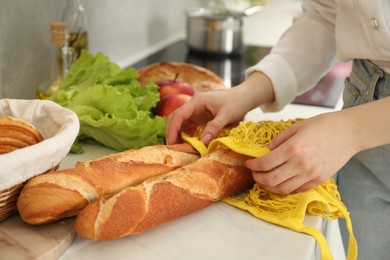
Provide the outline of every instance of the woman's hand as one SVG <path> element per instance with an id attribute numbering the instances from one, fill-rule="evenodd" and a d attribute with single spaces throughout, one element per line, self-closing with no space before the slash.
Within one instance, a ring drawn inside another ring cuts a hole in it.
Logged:
<path id="1" fill-rule="evenodd" d="M 253 159 L 246 161 L 246 166 L 252 170 L 254 179 L 258 183 L 265 189 L 273 193 L 286 194 L 305 191 L 315 187 L 325 182 L 335 174 L 353 155 L 359 151 L 356 133 L 346 117 L 340 112 L 334 112 L 320 115 L 312 118 L 297 122 L 293 126 L 281 133 L 273 139 L 269 146 L 272 151 L 260 158 Z"/>
<path id="2" fill-rule="evenodd" d="M 207 144 L 228 124 L 242 119 L 250 108 L 242 104 L 246 99 L 241 100 L 234 89 L 227 89 L 229 90 L 224 90 L 200 93 L 195 94 L 190 101 L 187 102 L 181 107 L 168 117 L 167 128 L 167 144 L 178 143 L 178 137 L 181 131 L 194 127 L 199 126 L 205 127 L 201 137 L 202 141 Z"/>
<path id="3" fill-rule="evenodd" d="M 253 72 L 241 85 L 228 89 L 208 92 L 198 93 L 193 96 L 191 100 L 178 109 L 168 117 L 166 135 L 167 143 L 172 144 L 177 143 L 181 131 L 184 131 L 189 128 L 196 126 L 204 127 L 201 139 L 206 145 L 219 134 L 219 132 L 227 125 L 243 119 L 246 113 L 252 109 L 257 107 L 262 104 L 272 102 L 274 98 L 273 88 L 270 80 L 262 72 Z"/>

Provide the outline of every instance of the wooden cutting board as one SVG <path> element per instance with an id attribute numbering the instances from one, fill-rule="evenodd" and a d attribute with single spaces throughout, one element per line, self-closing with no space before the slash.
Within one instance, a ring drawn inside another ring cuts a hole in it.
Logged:
<path id="1" fill-rule="evenodd" d="M 23 222 L 18 214 L 17 213 L 0 223 L 0 259 L 5 259 L 9 260 L 18 259 L 32 259 L 49 260 L 56 259 L 66 250 L 67 250 L 74 240 L 76 236 L 73 226 L 73 218 L 49 224 L 37 226 L 29 225 Z"/>

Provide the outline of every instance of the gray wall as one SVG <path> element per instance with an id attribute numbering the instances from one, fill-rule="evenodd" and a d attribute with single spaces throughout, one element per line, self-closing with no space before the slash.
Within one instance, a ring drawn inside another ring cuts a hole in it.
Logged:
<path id="1" fill-rule="evenodd" d="M 65 0 L 0 0 L 0 98 L 11 98 L 28 99 L 35 98 L 35 92 L 38 86 L 50 78 L 54 65 L 53 47 L 50 43 L 50 23 L 60 18 L 62 10 L 65 4 Z M 88 18 L 89 32 L 89 48 L 92 53 L 101 51 L 113 61 L 118 62 L 148 47 L 177 33 L 185 30 L 185 19 L 184 10 L 189 7 L 199 6 L 203 1 L 197 0 L 81 0 Z"/>

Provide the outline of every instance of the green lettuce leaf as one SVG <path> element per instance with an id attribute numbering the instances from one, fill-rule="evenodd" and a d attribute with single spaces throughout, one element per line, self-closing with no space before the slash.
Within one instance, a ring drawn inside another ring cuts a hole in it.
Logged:
<path id="1" fill-rule="evenodd" d="M 152 82 L 143 87 L 137 81 L 138 73 L 133 67 L 125 70 L 120 68 L 100 52 L 95 57 L 84 50 L 77 62 L 72 65 L 68 74 L 59 90 L 50 97 L 50 99 L 69 109 L 73 110 L 78 116 L 80 123 L 80 131 L 77 140 L 88 140 L 92 139 L 106 146 L 119 151 L 134 148 L 138 148 L 149 145 L 164 144 L 165 138 L 166 118 L 155 116 L 152 112 L 159 100 L 158 86 Z M 76 146 L 80 153 L 80 146 Z"/>

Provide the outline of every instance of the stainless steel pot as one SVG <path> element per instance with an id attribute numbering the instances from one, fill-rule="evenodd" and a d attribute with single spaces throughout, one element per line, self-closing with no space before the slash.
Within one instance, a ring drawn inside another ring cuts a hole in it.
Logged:
<path id="1" fill-rule="evenodd" d="M 216 11 L 208 8 L 194 8 L 186 11 L 187 21 L 187 27 L 186 31 L 187 35 L 187 44 L 189 48 L 195 51 L 206 53 L 220 54 L 224 55 L 241 53 L 243 48 L 243 17 L 251 15 L 261 9 L 261 6 L 254 6 L 249 8 L 242 13 L 231 12 L 227 10 L 219 11 L 221 10 Z"/>

